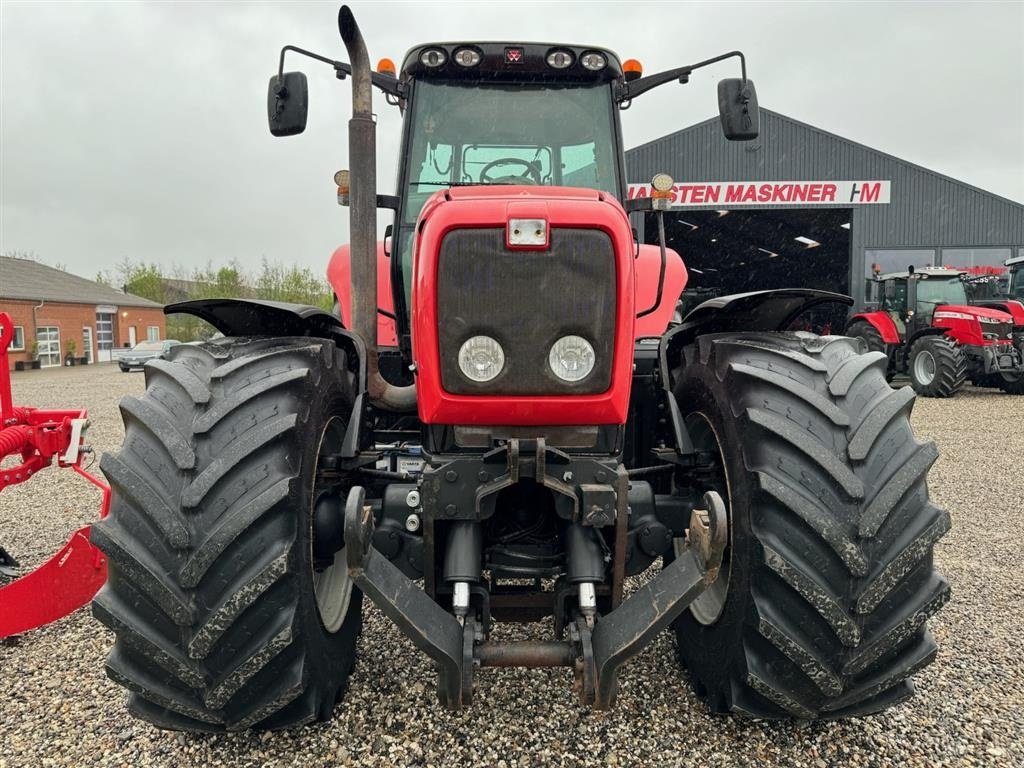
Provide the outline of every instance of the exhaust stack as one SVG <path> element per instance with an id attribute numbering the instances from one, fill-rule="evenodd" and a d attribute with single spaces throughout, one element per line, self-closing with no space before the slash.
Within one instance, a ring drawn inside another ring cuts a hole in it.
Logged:
<path id="1" fill-rule="evenodd" d="M 377 406 L 391 411 L 410 411 L 416 408 L 416 385 L 401 387 L 388 383 L 380 373 L 377 345 L 376 182 L 375 121 L 372 112 L 371 68 L 365 43 L 351 10 L 346 4 L 340 10 L 338 19 L 339 29 L 350 59 L 352 86 L 353 112 L 349 126 L 351 278 L 352 282 L 352 311 L 353 329 L 363 340 L 366 350 L 367 386 L 371 401 Z"/>

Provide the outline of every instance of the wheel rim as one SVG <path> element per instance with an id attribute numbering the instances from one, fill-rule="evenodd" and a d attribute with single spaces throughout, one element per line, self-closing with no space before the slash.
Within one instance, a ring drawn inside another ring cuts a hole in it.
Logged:
<path id="1" fill-rule="evenodd" d="M 915 378 L 919 383 L 927 385 L 931 383 L 935 379 L 936 371 L 936 363 L 934 355 L 929 350 L 921 350 L 915 358 L 914 363 L 914 374 Z"/>
<path id="2" fill-rule="evenodd" d="M 313 479 L 314 486 L 311 496 L 309 515 L 310 525 L 310 567 L 317 609 L 322 624 L 328 633 L 336 633 L 341 627 L 347 615 L 351 599 L 353 585 L 347 569 L 345 550 L 344 546 L 336 553 L 333 563 L 321 572 L 317 572 L 313 566 L 313 560 L 315 528 L 313 524 L 315 503 L 320 494 L 318 480 L 321 461 L 325 456 L 335 454 L 339 451 L 345 434 L 345 423 L 340 417 L 332 417 L 326 425 L 320 439 Z"/>
<path id="3" fill-rule="evenodd" d="M 717 434 L 706 415 L 700 412 L 696 412 L 686 417 L 686 425 L 696 450 L 718 455 L 720 470 L 705 490 L 713 490 L 719 493 L 726 505 L 729 539 L 723 554 L 722 564 L 716 581 L 689 606 L 690 613 L 697 622 L 703 625 L 712 625 L 720 618 L 726 604 L 731 577 L 732 525 L 731 498 L 724 454 Z M 684 553 L 687 545 L 684 538 L 680 537 L 673 540 L 673 551 L 677 557 Z"/>

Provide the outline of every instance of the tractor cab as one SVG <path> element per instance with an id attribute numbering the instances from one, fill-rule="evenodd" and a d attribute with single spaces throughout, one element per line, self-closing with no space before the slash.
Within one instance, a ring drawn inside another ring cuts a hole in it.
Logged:
<path id="1" fill-rule="evenodd" d="M 882 275 L 878 279 L 882 286 L 881 310 L 887 313 L 900 330 L 900 336 L 905 336 L 909 327 L 911 336 L 917 328 L 931 327 L 936 310 L 940 307 L 962 309 L 969 303 L 961 271 L 939 268 L 926 268 L 917 270 Z"/>
<path id="2" fill-rule="evenodd" d="M 1024 302 L 1024 255 L 1023 255 L 1006 260 L 1005 264 L 1009 270 L 1009 276 L 1008 297 L 1020 301 Z"/>

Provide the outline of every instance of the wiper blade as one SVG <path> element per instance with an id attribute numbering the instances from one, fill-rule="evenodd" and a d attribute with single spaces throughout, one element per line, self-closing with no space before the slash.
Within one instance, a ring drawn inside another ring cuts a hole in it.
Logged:
<path id="1" fill-rule="evenodd" d="M 409 182 L 410 186 L 430 185 L 435 186 L 457 187 L 480 186 L 495 186 L 512 185 L 512 182 L 459 182 L 437 181 L 420 181 L 416 182 Z"/>

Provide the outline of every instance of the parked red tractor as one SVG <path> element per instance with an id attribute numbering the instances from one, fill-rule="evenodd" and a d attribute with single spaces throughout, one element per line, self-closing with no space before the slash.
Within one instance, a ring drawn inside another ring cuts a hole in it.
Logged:
<path id="1" fill-rule="evenodd" d="M 350 206 L 351 241 L 331 262 L 341 317 L 309 308 L 257 301 L 209 300 L 169 308 L 209 319 L 226 338 L 173 348 L 167 360 L 148 364 L 146 394 L 122 404 L 126 427 L 123 449 L 101 460 L 115 497 L 109 518 L 93 534 L 110 559 L 110 581 L 94 602 L 96 615 L 117 633 L 107 672 L 130 690 L 129 711 L 163 727 L 187 730 L 278 728 L 329 717 L 354 665 L 365 594 L 438 665 L 438 695 L 445 707 L 469 705 L 478 668 L 565 666 L 575 671 L 580 701 L 598 709 L 612 707 L 621 665 L 672 625 L 681 658 L 713 711 L 809 720 L 867 714 L 904 700 L 913 692 L 911 679 L 937 652 L 924 622 L 949 596 L 947 582 L 932 568 L 932 546 L 949 528 L 949 515 L 928 501 L 926 475 L 938 452 L 933 444 L 915 441 L 908 420 L 913 392 L 891 390 L 882 353 L 863 354 L 859 341 L 787 331 L 807 309 L 849 297 L 798 288 L 715 298 L 670 322 L 686 276 L 679 256 L 637 244 L 627 213 L 666 206 L 673 180 L 656 176 L 654 200 L 628 201 L 619 111 L 656 85 L 685 81 L 697 69 L 738 53 L 645 77 L 606 49 L 545 43 L 429 43 L 410 50 L 397 74 L 392 67 L 372 72 L 360 30 L 347 6 L 338 17 L 351 65 L 289 47 L 283 52 L 281 71 L 270 79 L 269 122 L 275 136 L 305 129 L 307 89 L 302 73 L 283 71 L 284 52 L 297 50 L 331 66 L 339 78 L 351 78 L 354 114 L 349 124 L 351 172 L 337 174 L 339 200 Z M 372 87 L 405 117 L 397 196 L 377 195 Z M 719 84 L 719 103 L 725 136 L 750 140 L 758 134 L 754 83 L 743 76 Z M 547 641 L 507 642 L 494 638 L 495 622 L 553 619 Z M 377 245 L 377 207 L 395 211 L 393 231 Z M 662 563 L 627 596 L 626 578 Z"/>
<path id="2" fill-rule="evenodd" d="M 956 394 L 970 377 L 977 385 L 997 387 L 1010 394 L 1024 394 L 1024 336 L 1014 335 L 1014 324 L 1024 324 L 1024 306 L 1019 319 L 1001 309 L 969 303 L 965 284 L 966 272 L 944 268 L 911 269 L 907 271 L 875 277 L 881 293 L 880 309 L 853 315 L 847 326 L 847 335 L 864 340 L 869 351 L 884 352 L 888 360 L 888 375 L 907 374 L 916 393 L 930 397 L 948 397 Z"/>
<path id="3" fill-rule="evenodd" d="M 9 314 L 0 311 L 0 491 L 25 482 L 56 461 L 59 467 L 70 468 L 102 491 L 101 519 L 107 514 L 110 500 L 110 489 L 81 467 L 82 459 L 92 451 L 84 442 L 89 421 L 85 410 L 54 410 L 14 406 L 8 360 L 8 348 L 14 338 L 14 324 Z M 85 526 L 73 533 L 66 545 L 39 567 L 32 570 L 23 569 L 7 551 L 0 547 L 0 639 L 8 638 L 48 624 L 88 604 L 106 580 L 106 557 L 90 543 L 90 526 Z"/>

